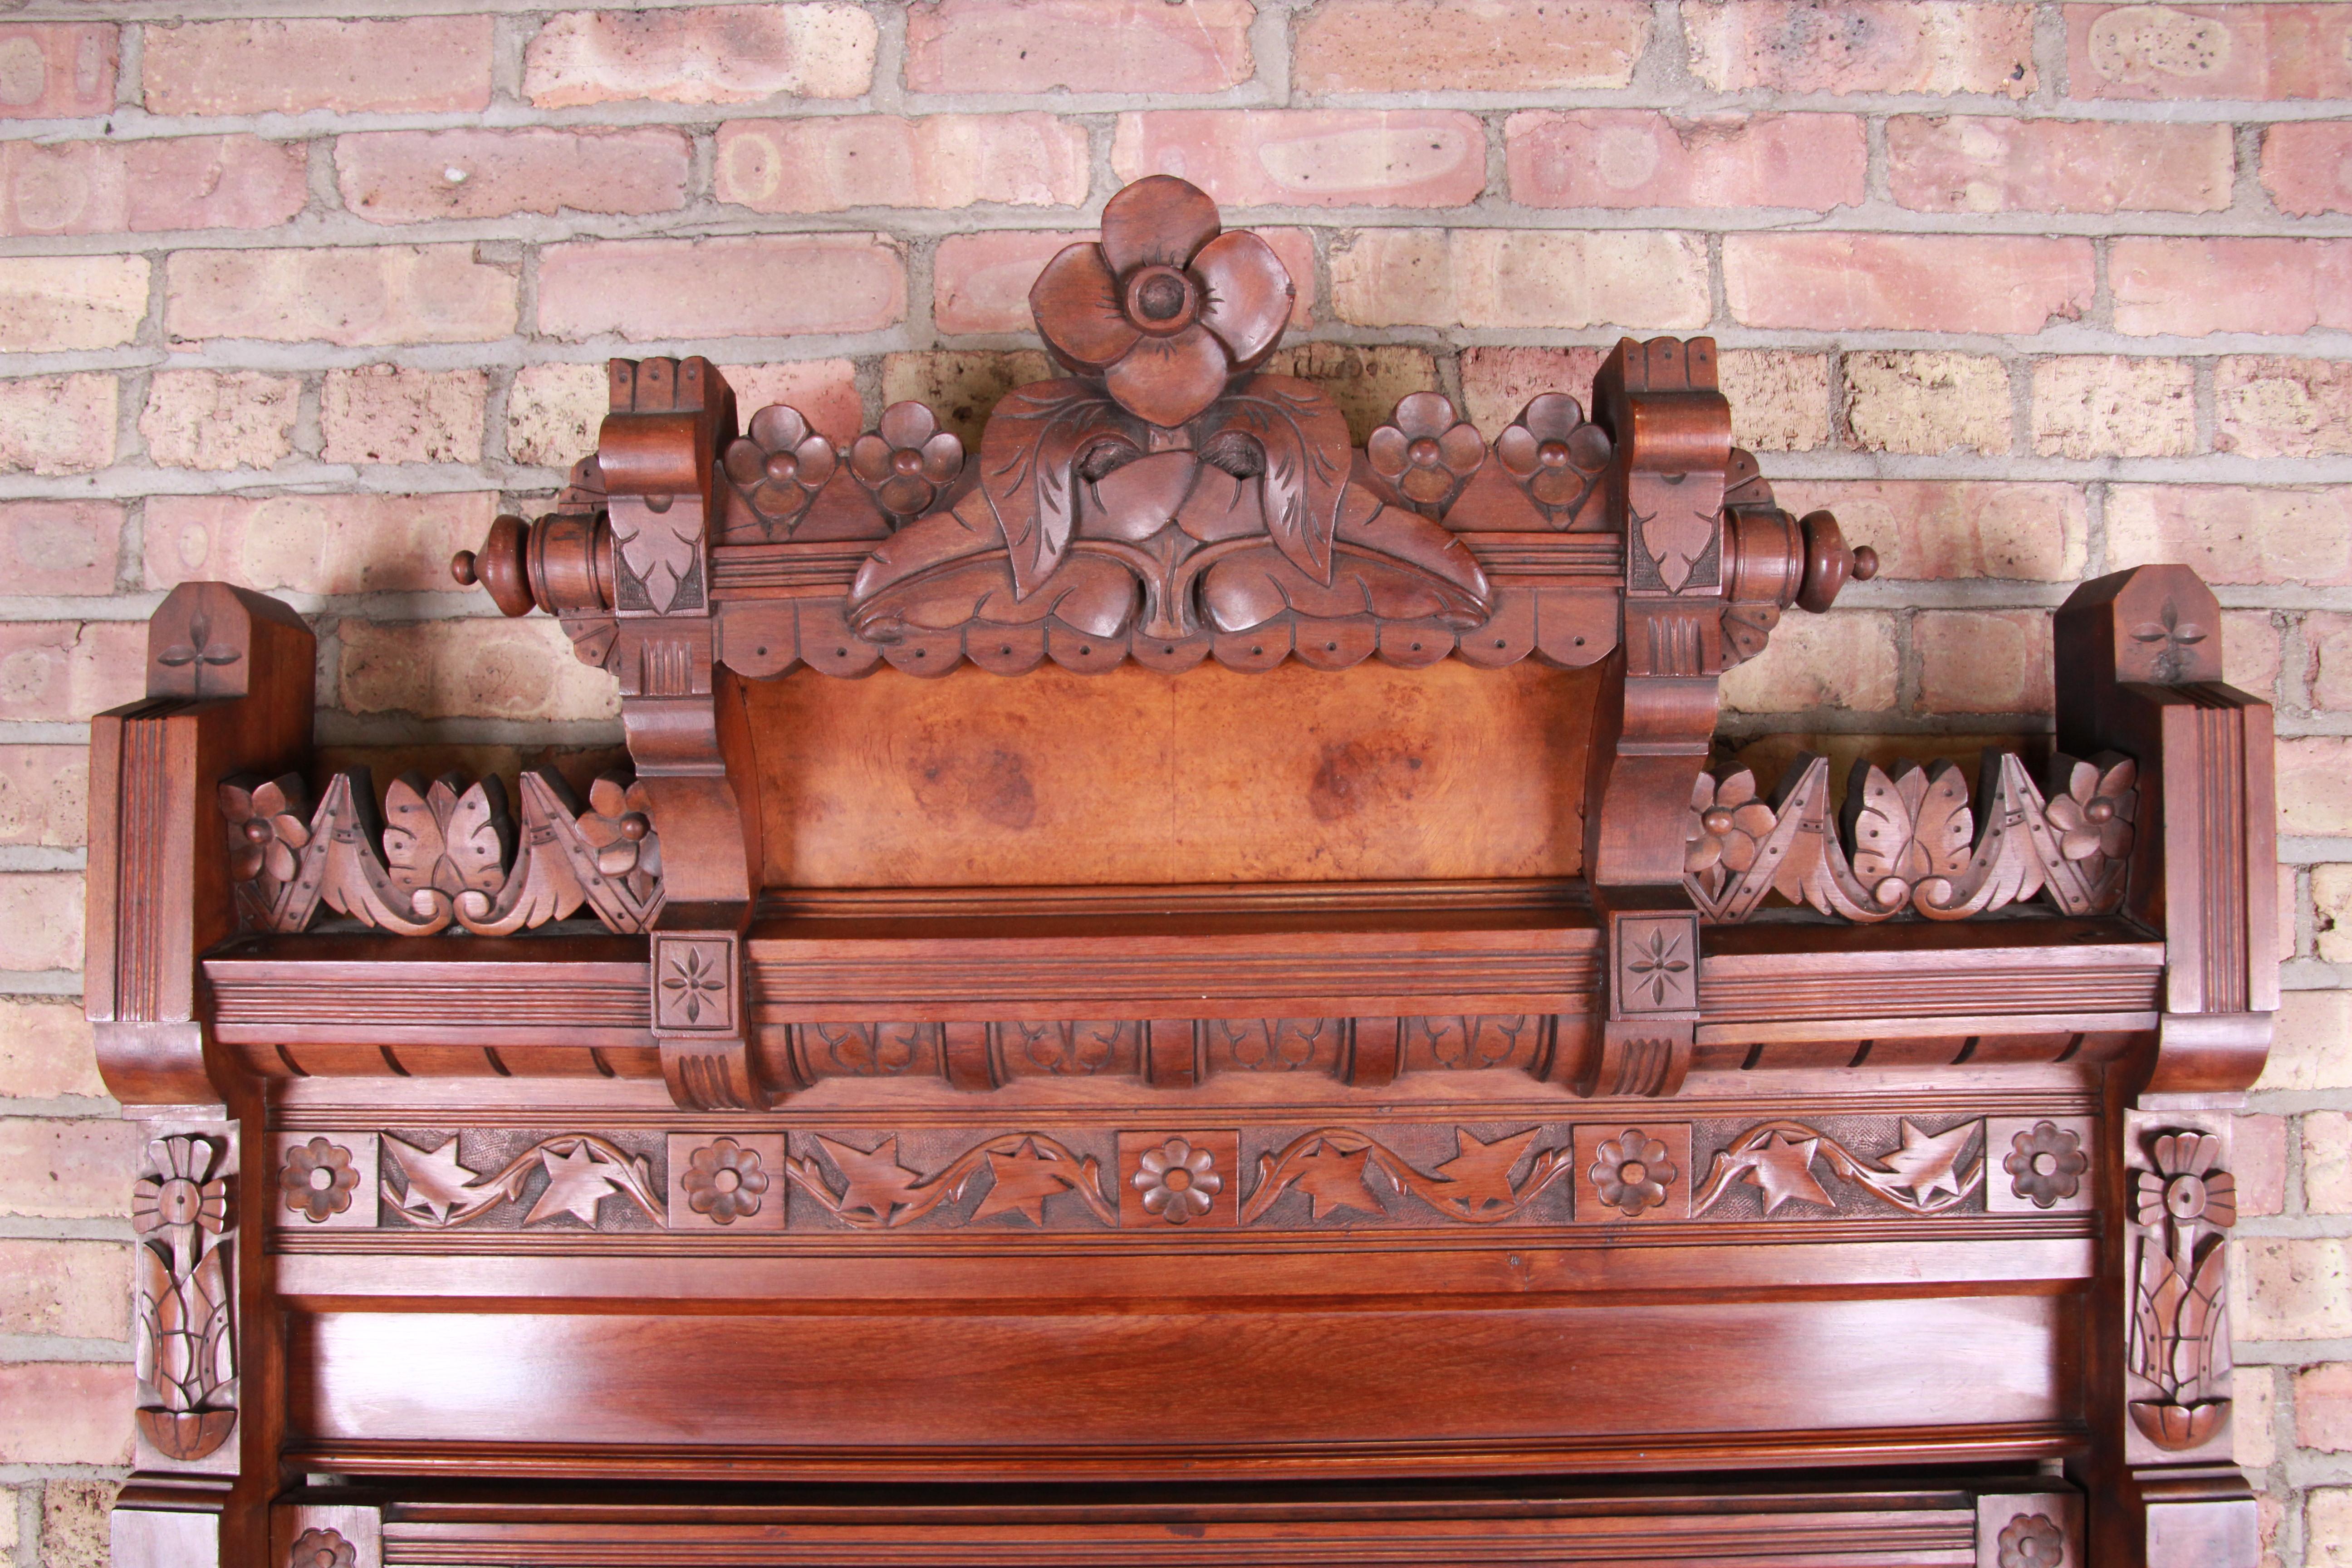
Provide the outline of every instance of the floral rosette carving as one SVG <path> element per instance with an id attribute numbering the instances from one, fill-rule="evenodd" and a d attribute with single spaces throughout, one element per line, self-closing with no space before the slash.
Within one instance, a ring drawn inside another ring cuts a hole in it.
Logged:
<path id="1" fill-rule="evenodd" d="M 1725 774 L 1720 780 L 1701 773 L 1694 788 L 1692 833 L 1685 844 L 1685 874 L 1701 881 L 1710 894 L 1719 894 L 1727 881 L 1748 871 L 1755 865 L 1762 842 L 1778 823 L 1774 810 L 1758 797 L 1753 772 L 1743 767 Z"/>
<path id="2" fill-rule="evenodd" d="M 2047 1120 L 2014 1136 L 2011 1152 L 2003 1157 L 2002 1165 L 2011 1177 L 2013 1194 L 2045 1210 L 2080 1192 L 2083 1176 L 2091 1163 L 2077 1134 Z"/>
<path id="3" fill-rule="evenodd" d="M 762 1169 L 759 1152 L 741 1147 L 731 1138 L 722 1137 L 693 1152 L 681 1180 L 687 1191 L 688 1208 L 722 1226 L 757 1213 L 772 1178 Z"/>
<path id="4" fill-rule="evenodd" d="M 290 1147 L 278 1174 L 278 1185 L 287 1210 L 301 1215 L 311 1224 L 322 1224 L 334 1215 L 349 1210 L 360 1176 L 349 1150 L 323 1137 L 313 1137 L 305 1143 Z"/>
<path id="5" fill-rule="evenodd" d="M 1249 231 L 1223 232 L 1214 202 L 1198 188 L 1172 176 L 1155 175 L 1129 184 L 1108 201 L 1103 216 L 1100 243 L 1069 246 L 1045 266 L 1030 295 L 1037 325 L 1055 358 L 1082 374 L 1098 377 L 1118 405 L 1154 426 L 1178 427 L 1207 409 L 1234 374 L 1253 369 L 1271 353 L 1289 319 L 1296 287 L 1269 245 Z"/>
<path id="6" fill-rule="evenodd" d="M 962 473 L 966 458 L 962 443 L 955 434 L 940 429 L 934 413 L 919 401 L 901 401 L 885 410 L 877 431 L 861 436 L 850 447 L 849 466 L 859 483 L 872 494 L 877 507 L 900 523 L 929 510 Z"/>
<path id="7" fill-rule="evenodd" d="M 1139 1158 L 1137 1170 L 1130 1178 L 1145 1211 L 1177 1226 L 1208 1214 L 1223 1185 L 1223 1177 L 1214 1170 L 1214 1157 L 1209 1150 L 1196 1148 L 1182 1138 L 1171 1138 L 1158 1149 L 1146 1151 Z"/>
<path id="8" fill-rule="evenodd" d="M 2127 1405 L 2135 1426 L 2160 1448 L 2176 1451 L 2198 1447 L 2219 1432 L 2231 1408 L 2227 1394 L 2231 1367 L 2226 1302 L 2226 1230 L 2236 1221 L 2235 1178 L 2221 1165 L 2223 1141 L 2211 1133 L 2184 1131 L 2158 1133 L 2147 1145 L 2149 1166 L 2136 1173 L 2133 1194 L 2137 1259 L 2127 1369 L 2158 1395 Z"/>
<path id="9" fill-rule="evenodd" d="M 722 469 L 728 480 L 747 503 L 769 537 L 790 536 L 822 489 L 838 470 L 838 458 L 831 440 L 812 431 L 804 416 L 787 405 L 771 405 L 752 416 L 745 436 L 730 443 L 722 458 Z"/>
<path id="10" fill-rule="evenodd" d="M 354 1568 L 357 1550 L 344 1536 L 331 1528 L 312 1528 L 305 1531 L 294 1540 L 289 1553 L 289 1568 Z"/>
<path id="11" fill-rule="evenodd" d="M 1585 421 L 1582 409 L 1573 397 L 1557 393 L 1541 395 L 1531 400 L 1514 423 L 1504 430 L 1494 446 L 1496 458 L 1556 528 L 1565 528 L 1574 518 L 1607 468 L 1612 450 L 1606 432 Z"/>
<path id="12" fill-rule="evenodd" d="M 2131 848 L 2137 800 L 2135 762 L 2110 757 L 2105 767 L 2067 758 L 2055 759 L 2047 811 L 2049 825 L 2059 835 L 2060 850 L 2067 860 L 2080 862 L 2101 857 L 2120 861 Z"/>
<path id="13" fill-rule="evenodd" d="M 1367 464 L 1394 494 L 1426 515 L 1438 517 L 1485 462 L 1486 441 L 1472 426 L 1460 420 L 1451 401 L 1437 392 L 1422 392 L 1408 395 L 1397 404 L 1390 423 L 1374 430 L 1365 444 Z"/>
<path id="14" fill-rule="evenodd" d="M 2004 1526 L 1996 1541 L 1999 1568 L 2062 1568 L 2066 1552 L 2063 1533 L 2058 1525 L 2046 1515 L 2037 1513 L 2019 1515 Z"/>
<path id="15" fill-rule="evenodd" d="M 622 773 L 607 773 L 595 779 L 590 786 L 588 808 L 575 818 L 581 838 L 593 853 L 597 872 L 624 883 L 634 899 L 642 903 L 652 899 L 661 887 L 660 844 L 652 826 L 650 799 L 643 785 Z"/>
<path id="16" fill-rule="evenodd" d="M 1647 1209 L 1664 1205 L 1667 1189 L 1682 1173 L 1671 1161 L 1666 1144 L 1634 1129 L 1627 1129 L 1617 1139 L 1602 1141 L 1586 1174 L 1601 1202 L 1620 1211 L 1628 1219 L 1638 1217 Z"/>

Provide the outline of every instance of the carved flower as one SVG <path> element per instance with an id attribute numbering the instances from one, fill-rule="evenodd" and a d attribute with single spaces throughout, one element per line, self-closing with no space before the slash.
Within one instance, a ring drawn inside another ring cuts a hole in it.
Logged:
<path id="1" fill-rule="evenodd" d="M 2118 859 L 2127 853 L 2133 841 L 2133 820 L 2137 807 L 2136 764 L 2128 759 L 2115 760 L 2104 772 L 2095 764 L 2061 758 L 2057 765 L 2063 773 L 2048 803 L 2047 815 L 2051 826 L 2059 833 L 2061 852 L 2068 860 L 2082 861 L 2097 855 Z"/>
<path id="2" fill-rule="evenodd" d="M 2231 1226 L 2236 1218 L 2234 1178 L 2221 1167 L 2221 1140 L 2213 1135 L 2187 1131 L 2163 1134 L 2153 1141 L 2150 1152 L 2155 1170 L 2138 1172 L 2136 1184 L 2136 1213 L 2139 1226 L 2152 1227 L 2166 1215 L 2179 1224 L 2200 1222 L 2221 1229 Z"/>
<path id="3" fill-rule="evenodd" d="M 337 1531 L 331 1529 L 310 1529 L 297 1537 L 291 1546 L 289 1558 L 289 1568 L 355 1568 L 356 1548 Z"/>
<path id="4" fill-rule="evenodd" d="M 599 776 L 590 786 L 590 808 L 576 820 L 583 840 L 595 850 L 598 871 L 609 877 L 625 879 L 634 896 L 641 900 L 649 896 L 660 875 L 659 840 L 652 828 L 648 798 L 643 785 L 616 772 Z"/>
<path id="5" fill-rule="evenodd" d="M 1719 866 L 1735 875 L 1746 872 L 1755 863 L 1761 843 L 1778 823 L 1775 811 L 1758 797 L 1752 771 L 1741 768 L 1726 775 L 1719 781 L 1702 773 L 1695 786 L 1692 807 L 1696 816 L 1696 833 L 1686 839 L 1685 870 L 1693 875 L 1703 873 Z"/>
<path id="6" fill-rule="evenodd" d="M 2011 1150 L 2003 1159 L 2003 1169 L 2011 1175 L 2014 1194 L 2045 1209 L 2080 1191 L 2081 1178 L 2090 1163 L 2077 1133 L 2044 1120 L 2030 1130 L 2015 1135 Z"/>
<path id="7" fill-rule="evenodd" d="M 237 837 L 231 852 L 231 877 L 237 881 L 248 881 L 266 871 L 272 881 L 291 882 L 299 870 L 296 852 L 310 844 L 310 833 L 302 782 L 294 774 L 256 784 L 238 779 L 225 781 L 219 788 L 222 809 Z"/>
<path id="8" fill-rule="evenodd" d="M 1628 1218 L 1637 1218 L 1645 1208 L 1663 1206 L 1667 1186 L 1680 1176 L 1679 1169 L 1668 1160 L 1668 1149 L 1662 1142 L 1645 1137 L 1638 1129 L 1627 1129 L 1618 1139 L 1601 1142 L 1587 1174 L 1601 1203 L 1617 1208 Z"/>
<path id="9" fill-rule="evenodd" d="M 836 471 L 837 457 L 830 439 L 812 432 L 803 416 L 786 405 L 772 405 L 753 415 L 745 436 L 730 444 L 722 459 L 728 475 L 763 519 L 795 521 L 815 493 Z"/>
<path id="10" fill-rule="evenodd" d="M 318 1224 L 352 1207 L 353 1190 L 361 1180 L 350 1151 L 322 1137 L 314 1137 L 305 1144 L 290 1147 L 279 1173 L 279 1186 L 288 1210 L 304 1215 L 310 1223 Z"/>
<path id="11" fill-rule="evenodd" d="M 1571 506 L 1585 493 L 1594 477 L 1607 465 L 1612 448 L 1606 434 L 1585 421 L 1577 400 L 1563 394 L 1546 394 L 1534 398 L 1495 444 L 1496 457 L 1540 505 L 1555 508 Z"/>
<path id="12" fill-rule="evenodd" d="M 1431 508 L 1448 500 L 1484 462 L 1486 444 L 1473 426 L 1459 420 L 1453 404 L 1440 393 L 1423 392 L 1410 395 L 1396 405 L 1391 423 L 1374 430 L 1364 447 L 1370 468 L 1408 500 Z"/>
<path id="13" fill-rule="evenodd" d="M 2000 1568 L 2061 1568 L 2064 1556 L 2064 1538 L 2059 1527 L 2044 1514 L 2020 1514 L 2003 1528 L 1998 1538 L 1998 1560 Z"/>
<path id="14" fill-rule="evenodd" d="M 1171 1138 L 1160 1149 L 1144 1152 L 1130 1183 L 1140 1194 L 1144 1209 L 1177 1226 L 1208 1213 L 1223 1184 L 1222 1176 L 1213 1171 L 1214 1158 L 1209 1150 L 1196 1149 L 1182 1138 Z"/>
<path id="15" fill-rule="evenodd" d="M 962 470 L 965 454 L 960 437 L 939 428 L 932 410 L 919 401 L 901 401 L 885 409 L 877 432 L 862 435 L 850 447 L 849 461 L 853 473 L 873 495 L 883 510 L 900 520 L 919 516 L 931 508 L 941 490 L 953 482 Z"/>
<path id="16" fill-rule="evenodd" d="M 1271 247 L 1246 230 L 1222 235 L 1215 205 L 1203 192 L 1179 178 L 1156 174 L 1129 184 L 1106 204 L 1099 243 L 1070 246 L 1047 263 L 1029 295 L 1039 331 L 1056 358 L 1083 374 L 1100 376 L 1113 400 L 1141 419 L 1161 427 L 1180 426 L 1210 406 L 1235 374 L 1255 368 L 1271 353 L 1289 318 L 1295 286 Z"/>
<path id="17" fill-rule="evenodd" d="M 723 1226 L 730 1224 L 738 1217 L 756 1214 L 772 1182 L 757 1152 L 740 1147 L 732 1138 L 723 1137 L 694 1152 L 682 1179 L 690 1209 Z"/>
<path id="18" fill-rule="evenodd" d="M 226 1218 L 226 1181 L 220 1178 L 208 1179 L 216 1152 L 208 1140 L 189 1136 L 173 1136 L 156 1141 L 149 1146 L 159 1173 L 142 1177 L 133 1186 L 132 1224 L 142 1236 L 166 1226 L 197 1225 L 209 1233 L 219 1234 Z"/>

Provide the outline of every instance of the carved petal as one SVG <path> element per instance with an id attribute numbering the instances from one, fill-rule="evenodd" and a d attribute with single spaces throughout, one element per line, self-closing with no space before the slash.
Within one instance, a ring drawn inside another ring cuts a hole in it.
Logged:
<path id="1" fill-rule="evenodd" d="M 1290 318 L 1296 284 L 1270 247 L 1255 233 L 1236 230 L 1210 241 L 1194 258 L 1192 270 L 1202 285 L 1206 299 L 1199 320 L 1226 344 L 1236 365 L 1247 369 L 1271 353 Z"/>
<path id="2" fill-rule="evenodd" d="M 942 431 L 931 436 L 921 445 L 922 470 L 925 477 L 936 483 L 943 484 L 953 480 L 961 471 L 964 456 L 962 442 L 954 433 Z"/>
<path id="3" fill-rule="evenodd" d="M 1233 368 L 1222 341 L 1197 323 L 1170 337 L 1142 339 L 1106 374 L 1106 386 L 1118 405 L 1153 425 L 1171 428 L 1183 425 L 1207 408 L 1223 390 Z"/>
<path id="4" fill-rule="evenodd" d="M 915 400 L 905 400 L 892 405 L 885 410 L 878 426 L 879 433 L 894 449 L 918 449 L 938 431 L 936 416 L 926 405 Z"/>
<path id="5" fill-rule="evenodd" d="M 1409 437 L 1395 426 L 1382 426 L 1373 431 L 1365 445 L 1367 458 L 1374 472 L 1392 481 L 1402 477 L 1409 466 Z"/>
<path id="6" fill-rule="evenodd" d="M 1564 394 L 1548 393 L 1533 398 L 1523 411 L 1518 423 L 1527 427 L 1538 441 L 1567 441 L 1583 421 L 1582 410 L 1576 399 Z"/>
<path id="7" fill-rule="evenodd" d="M 1573 502 L 1583 490 L 1587 479 L 1571 468 L 1563 467 L 1553 468 L 1541 468 L 1530 482 L 1529 488 L 1536 500 L 1547 506 L 1564 507 Z"/>
<path id="8" fill-rule="evenodd" d="M 1204 192 L 1180 178 L 1160 174 L 1129 184 L 1107 202 L 1101 226 L 1102 252 L 1112 272 L 1122 278 L 1138 267 L 1149 264 L 1182 268 L 1219 234 L 1221 226 L 1215 204 Z"/>
<path id="9" fill-rule="evenodd" d="M 1463 422 L 1454 424 L 1439 437 L 1440 462 L 1457 479 L 1466 478 L 1483 464 L 1486 452 L 1485 442 L 1474 426 Z"/>
<path id="10" fill-rule="evenodd" d="M 1496 454 L 1507 471 L 1524 479 L 1535 475 L 1538 465 L 1539 441 L 1524 424 L 1514 424 L 1504 430 L 1495 444 Z"/>
<path id="11" fill-rule="evenodd" d="M 1105 261 L 1102 247 L 1089 243 L 1067 247 L 1045 266 L 1030 293 L 1033 313 L 1042 335 L 1057 353 L 1074 364 L 1097 372 L 1118 362 L 1143 335 L 1124 313 L 1115 275 Z"/>
<path id="12" fill-rule="evenodd" d="M 812 489 L 821 487 L 835 472 L 836 456 L 833 444 L 824 436 L 811 436 L 793 448 L 797 465 L 796 478 L 803 486 Z"/>
<path id="13" fill-rule="evenodd" d="M 777 404 L 762 408 L 751 417 L 748 431 L 750 437 L 760 447 L 771 452 L 796 448 L 810 434 L 804 416 L 787 405 Z"/>
<path id="14" fill-rule="evenodd" d="M 1426 504 L 1433 504 L 1443 500 L 1454 485 L 1452 477 L 1441 468 L 1414 467 L 1399 480 L 1399 489 L 1409 500 Z"/>
<path id="15" fill-rule="evenodd" d="M 1419 392 L 1408 395 L 1397 404 L 1392 422 L 1408 438 L 1436 437 L 1455 422 L 1454 406 L 1441 393 Z"/>
<path id="16" fill-rule="evenodd" d="M 892 449 L 890 442 L 880 435 L 869 433 L 860 437 L 850 447 L 849 465 L 858 477 L 870 484 L 878 485 L 889 479 L 893 471 L 891 462 Z"/>

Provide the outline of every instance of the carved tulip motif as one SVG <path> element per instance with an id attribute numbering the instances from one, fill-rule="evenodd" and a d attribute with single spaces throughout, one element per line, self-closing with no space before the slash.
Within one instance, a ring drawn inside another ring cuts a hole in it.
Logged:
<path id="1" fill-rule="evenodd" d="M 2226 1306 L 2227 1230 L 2236 1219 L 2234 1179 L 2222 1166 L 2222 1139 L 2192 1130 L 2161 1132 L 2147 1141 L 2148 1167 L 2136 1172 L 2134 1196 L 2137 1260 L 2127 1369 L 2159 1396 L 2130 1403 L 2129 1413 L 2141 1433 L 2159 1447 L 2178 1451 L 2199 1447 L 2220 1431 L 2229 1410 L 2230 1343 Z"/>

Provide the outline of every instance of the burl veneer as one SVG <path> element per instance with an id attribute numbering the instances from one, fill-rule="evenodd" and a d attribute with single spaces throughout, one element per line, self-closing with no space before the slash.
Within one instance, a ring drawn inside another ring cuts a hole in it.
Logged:
<path id="1" fill-rule="evenodd" d="M 1258 372 L 1288 321 L 1292 285 L 1270 250 L 1178 179 L 1133 184 L 1037 279 L 1036 323 L 1066 374 L 1008 395 L 972 453 L 914 403 L 840 449 L 782 405 L 749 416 L 704 360 L 614 362 L 610 418 L 546 516 L 502 519 L 453 569 L 510 614 L 547 611 L 620 689 L 630 765 L 601 776 L 374 780 L 313 762 L 310 634 L 280 605 L 215 583 L 179 588 L 152 620 L 149 699 L 95 721 L 88 996 L 109 1085 L 152 1134 L 137 1199 L 138 1472 L 114 1513 L 121 1565 L 1579 1563 L 2252 1568 L 2253 1504 L 2231 1460 L 2226 1237 L 2235 1217 L 2230 1113 L 2262 1066 L 2276 1001 L 2269 710 L 2222 684 L 2215 599 L 2183 568 L 2147 566 L 2084 585 L 2057 615 L 2058 725 L 2049 746 L 1960 765 L 1715 767 L 1718 677 L 1876 565 L 1825 513 L 1791 518 L 1731 433 L 1710 341 L 1621 342 L 1583 406 L 1547 393 L 1490 443 L 1434 393 L 1409 396 L 1360 448 L 1317 386 Z"/>

